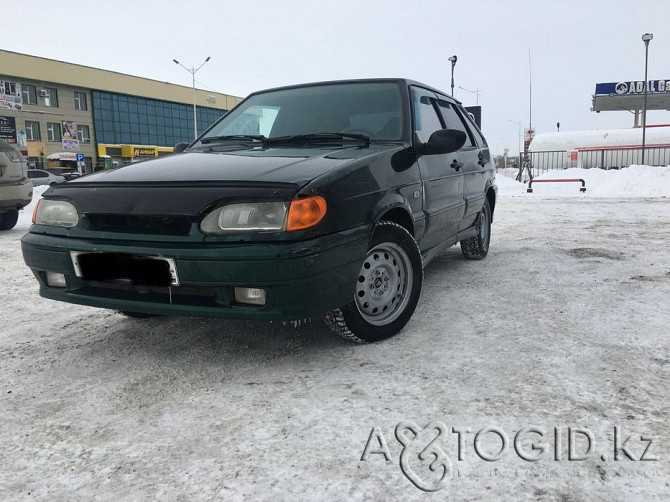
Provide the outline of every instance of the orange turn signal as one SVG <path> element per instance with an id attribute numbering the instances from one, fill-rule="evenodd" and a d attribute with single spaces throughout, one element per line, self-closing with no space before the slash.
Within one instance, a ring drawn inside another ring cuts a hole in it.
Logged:
<path id="1" fill-rule="evenodd" d="M 36 222 L 36 218 L 38 209 L 42 199 L 40 198 L 37 202 L 34 208 L 32 215 L 32 223 L 35 224 Z"/>
<path id="2" fill-rule="evenodd" d="M 286 228 L 287 231 L 293 231 L 307 229 L 316 225 L 325 217 L 327 209 L 327 204 L 325 199 L 320 196 L 312 196 L 293 200 L 290 205 Z"/>

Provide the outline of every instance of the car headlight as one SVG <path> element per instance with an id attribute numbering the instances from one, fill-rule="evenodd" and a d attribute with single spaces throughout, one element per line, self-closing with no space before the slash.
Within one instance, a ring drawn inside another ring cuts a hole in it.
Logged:
<path id="1" fill-rule="evenodd" d="M 203 220 L 200 226 L 202 233 L 217 235 L 240 232 L 269 231 L 293 231 L 302 230 L 314 227 L 325 217 L 327 206 L 325 199 L 320 196 L 310 196 L 295 199 L 290 202 L 262 202 L 235 203 L 219 207 L 207 215 Z"/>
<path id="2" fill-rule="evenodd" d="M 41 199 L 37 205 L 33 214 L 33 223 L 35 224 L 70 228 L 76 226 L 79 220 L 78 214 L 74 205 L 66 201 L 60 200 Z"/>
<path id="3" fill-rule="evenodd" d="M 223 206 L 216 209 L 205 217 L 200 226 L 203 233 L 208 234 L 219 234 L 255 231 L 278 231 L 283 230 L 287 211 L 287 204 L 283 202 L 262 202 L 260 203 L 236 203 Z"/>

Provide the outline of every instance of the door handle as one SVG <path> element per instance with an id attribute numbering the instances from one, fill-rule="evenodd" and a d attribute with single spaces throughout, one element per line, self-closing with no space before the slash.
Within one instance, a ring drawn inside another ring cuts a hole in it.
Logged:
<path id="1" fill-rule="evenodd" d="M 455 158 L 449 166 L 457 171 L 463 166 L 463 163 L 459 162 L 458 162 Z"/>

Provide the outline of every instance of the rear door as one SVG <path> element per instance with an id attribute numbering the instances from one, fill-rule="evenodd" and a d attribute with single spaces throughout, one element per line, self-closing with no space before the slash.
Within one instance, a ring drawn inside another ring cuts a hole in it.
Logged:
<path id="1" fill-rule="evenodd" d="M 424 210 L 426 217 L 426 231 L 420 243 L 420 247 L 422 251 L 439 244 L 456 234 L 458 229 L 458 224 L 463 217 L 465 205 L 463 198 L 463 174 L 461 156 L 459 152 L 447 154 L 423 155 L 419 157 L 418 162 L 423 183 L 424 199 Z M 414 129 L 417 139 L 423 143 L 427 142 L 431 134 L 437 130 L 444 129 L 445 125 L 438 111 L 438 96 L 433 92 L 413 85 L 412 90 L 412 100 L 414 116 Z"/>
<path id="2" fill-rule="evenodd" d="M 439 109 L 446 124 L 447 128 L 460 130 L 466 133 L 466 141 L 460 152 L 463 165 L 463 197 L 465 205 L 462 221 L 459 226 L 459 231 L 469 227 L 473 224 L 476 216 L 483 206 L 485 195 L 486 173 L 487 166 L 490 162 L 490 155 L 488 149 L 481 135 L 477 136 L 475 128 L 465 110 L 459 105 L 442 96 L 439 103 Z"/>

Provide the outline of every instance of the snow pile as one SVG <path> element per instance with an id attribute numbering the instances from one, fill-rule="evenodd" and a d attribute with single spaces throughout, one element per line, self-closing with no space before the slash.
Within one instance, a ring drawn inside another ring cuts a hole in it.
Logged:
<path id="1" fill-rule="evenodd" d="M 542 183 L 532 183 L 533 193 L 526 193 L 528 184 L 515 181 L 517 169 L 508 169 L 498 172 L 496 183 L 499 188 L 499 194 L 503 196 L 555 197 L 576 196 L 582 197 L 625 198 L 666 197 L 670 195 L 670 167 L 658 167 L 634 165 L 621 170 L 581 169 L 574 168 L 565 170 L 558 170 L 548 171 L 536 177 L 535 180 L 552 179 L 583 179 L 586 184 L 586 193 L 580 192 L 581 183 L 576 182 Z"/>

